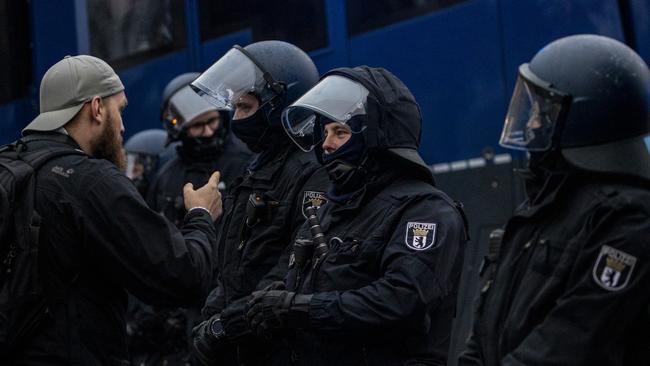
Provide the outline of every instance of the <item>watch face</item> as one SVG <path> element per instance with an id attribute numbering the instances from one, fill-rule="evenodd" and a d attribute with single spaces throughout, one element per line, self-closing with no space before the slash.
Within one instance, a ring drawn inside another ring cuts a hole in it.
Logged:
<path id="1" fill-rule="evenodd" d="M 218 338 L 219 337 L 223 336 L 224 333 L 222 324 L 219 318 L 212 320 L 211 326 L 211 330 L 214 336 Z"/>

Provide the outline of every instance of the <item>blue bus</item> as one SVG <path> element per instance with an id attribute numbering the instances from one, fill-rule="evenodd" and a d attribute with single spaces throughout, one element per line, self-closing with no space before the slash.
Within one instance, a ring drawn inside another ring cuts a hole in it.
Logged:
<path id="1" fill-rule="evenodd" d="M 169 0 L 0 0 L 0 81 L 0 144 L 17 138 L 21 128 L 38 113 L 38 88 L 41 77 L 48 68 L 67 54 L 91 54 L 104 59 L 114 66 L 124 83 L 130 103 L 124 115 L 127 137 L 143 129 L 160 127 L 159 116 L 160 95 L 165 84 L 179 73 L 204 70 L 234 44 L 243 45 L 265 39 L 282 39 L 296 44 L 310 53 L 321 73 L 338 66 L 366 65 L 387 67 L 410 87 L 422 107 L 424 118 L 421 153 L 429 164 L 470 159 L 501 149 L 496 145 L 519 63 L 529 60 L 541 46 L 558 37 L 579 33 L 598 33 L 624 41 L 650 62 L 650 0 L 269 0 L 265 1 Z"/>

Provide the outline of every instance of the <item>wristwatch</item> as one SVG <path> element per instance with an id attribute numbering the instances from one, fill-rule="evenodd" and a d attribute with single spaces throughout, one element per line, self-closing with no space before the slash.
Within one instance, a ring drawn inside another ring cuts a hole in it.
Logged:
<path id="1" fill-rule="evenodd" d="M 220 317 L 215 317 L 211 322 L 210 326 L 210 330 L 214 338 L 219 339 L 220 339 L 225 337 L 225 333 L 221 321 Z"/>

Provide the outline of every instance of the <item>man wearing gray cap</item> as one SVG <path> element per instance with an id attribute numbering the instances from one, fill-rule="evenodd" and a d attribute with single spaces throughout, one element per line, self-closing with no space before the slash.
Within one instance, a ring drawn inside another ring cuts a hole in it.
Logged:
<path id="1" fill-rule="evenodd" d="M 27 151 L 68 148 L 76 153 L 52 158 L 39 169 L 36 176 L 36 210 L 42 218 L 39 245 L 39 279 L 48 309 L 36 331 L 18 348 L 10 361 L 1 364 L 38 365 L 128 365 L 124 315 L 128 291 L 151 304 L 181 306 L 203 298 L 211 283 L 213 246 L 216 240 L 213 222 L 221 215 L 221 198 L 217 188 L 220 174 L 214 173 L 206 185 L 194 191 L 192 184 L 184 186 L 184 201 L 188 211 L 180 230 L 162 216 L 149 209 L 134 186 L 120 170 L 124 163 L 122 148 L 123 125 L 121 115 L 127 103 L 123 84 L 110 66 L 100 59 L 89 56 L 65 57 L 44 74 L 40 90 L 40 114 L 23 131 L 22 144 Z"/>

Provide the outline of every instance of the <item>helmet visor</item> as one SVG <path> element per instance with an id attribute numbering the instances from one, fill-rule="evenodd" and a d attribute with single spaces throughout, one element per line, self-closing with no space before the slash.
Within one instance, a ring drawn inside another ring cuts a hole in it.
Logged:
<path id="1" fill-rule="evenodd" d="M 500 142 L 501 146 L 514 149 L 532 151 L 544 151 L 551 148 L 557 127 L 561 122 L 567 111 L 571 97 L 553 88 L 547 83 L 538 78 L 530 71 L 528 64 L 520 65 L 518 78 L 505 120 Z"/>
<path id="2" fill-rule="evenodd" d="M 169 103 L 168 109 L 165 114 L 166 118 L 172 122 L 175 118 L 177 122 L 176 125 L 180 122 L 180 128 L 187 128 L 191 122 L 199 116 L 211 111 L 216 111 L 216 108 L 204 99 L 200 97 L 188 86 L 186 86 L 173 95 Z"/>
<path id="3" fill-rule="evenodd" d="M 348 126 L 354 134 L 360 132 L 365 128 L 361 123 L 354 123 L 357 119 L 353 117 L 366 116 L 367 102 L 369 92 L 364 86 L 357 82 L 339 75 L 330 75 L 322 80 L 305 94 L 284 110 L 282 116 L 282 124 L 288 134 L 296 144 L 304 151 L 309 151 L 322 140 L 321 128 L 329 121 L 339 122 Z"/>
<path id="4" fill-rule="evenodd" d="M 236 102 L 243 94 L 250 93 L 256 95 L 262 104 L 272 98 L 273 91 L 265 87 L 267 83 L 264 72 L 240 48 L 236 46 L 229 51 L 196 79 L 190 85 L 196 92 L 219 110 L 234 110 Z"/>
<path id="5" fill-rule="evenodd" d="M 145 178 L 154 168 L 158 157 L 153 155 L 145 154 L 141 153 L 127 152 L 127 165 L 125 174 L 130 180 L 134 181 Z"/>

